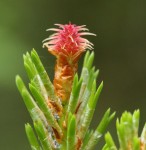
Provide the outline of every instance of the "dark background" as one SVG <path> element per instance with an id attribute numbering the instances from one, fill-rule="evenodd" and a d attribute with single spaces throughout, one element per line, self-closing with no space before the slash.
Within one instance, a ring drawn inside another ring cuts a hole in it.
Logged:
<path id="1" fill-rule="evenodd" d="M 17 90 L 15 84 L 15 75 L 20 74 L 27 83 L 28 80 L 23 65 L 22 54 L 35 48 L 39 54 L 51 78 L 53 78 L 54 64 L 54 57 L 47 52 L 47 50 L 42 48 L 42 40 L 49 36 L 50 33 L 45 31 L 48 28 L 54 27 L 53 23 L 67 23 L 70 21 L 78 25 L 86 24 L 90 31 L 98 35 L 95 37 L 86 37 L 95 44 L 94 50 L 96 55 L 94 63 L 95 67 L 100 69 L 100 75 L 99 81 L 104 80 L 104 88 L 97 107 L 92 126 L 94 128 L 107 108 L 111 107 L 112 111 L 117 111 L 116 117 L 120 117 L 121 113 L 125 110 L 132 112 L 139 108 L 141 111 L 141 120 L 140 125 L 141 129 L 146 119 L 145 115 L 146 113 L 146 0 L 41 0 L 0 0 L 0 150 L 29 150 L 30 148 L 24 130 L 24 123 L 31 122 L 29 115 Z M 115 123 L 116 119 L 114 119 L 108 128 L 116 139 Z M 96 149 L 100 149 L 104 140 L 102 141 Z M 82 64 L 82 59 L 80 62 L 80 69 Z"/>

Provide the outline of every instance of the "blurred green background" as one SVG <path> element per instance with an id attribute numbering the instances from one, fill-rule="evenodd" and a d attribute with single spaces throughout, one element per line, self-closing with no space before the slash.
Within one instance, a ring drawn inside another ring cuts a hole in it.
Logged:
<path id="1" fill-rule="evenodd" d="M 12 0 L 0 0 L 0 150 L 30 150 L 30 148 L 24 132 L 24 123 L 31 122 L 29 115 L 17 90 L 15 84 L 15 75 L 20 74 L 27 83 L 28 80 L 23 65 L 22 54 L 35 48 L 39 54 L 51 78 L 53 78 L 54 64 L 54 57 L 49 54 L 46 49 L 42 49 L 42 40 L 49 36 L 50 33 L 44 31 L 48 28 L 53 27 L 53 23 L 67 23 L 70 21 L 78 25 L 86 24 L 90 31 L 98 35 L 95 37 L 89 37 L 87 38 L 95 44 L 95 60 L 94 65 L 100 69 L 100 74 L 99 81 L 104 80 L 104 89 L 99 101 L 92 126 L 94 128 L 107 108 L 111 107 L 112 111 L 117 111 L 116 117 L 119 117 L 124 110 L 132 111 L 138 108 L 141 110 L 141 123 L 140 127 L 142 127 L 146 118 L 145 116 L 146 112 L 146 0 L 64 0 Z M 116 139 L 115 126 L 115 119 L 108 128 Z M 104 140 L 102 140 L 99 147 L 95 149 L 100 149 Z M 82 59 L 80 62 L 80 69 L 82 64 Z"/>

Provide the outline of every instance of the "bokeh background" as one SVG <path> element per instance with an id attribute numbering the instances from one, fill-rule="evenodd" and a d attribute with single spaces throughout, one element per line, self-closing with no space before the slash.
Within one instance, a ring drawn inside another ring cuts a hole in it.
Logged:
<path id="1" fill-rule="evenodd" d="M 31 122 L 29 115 L 17 90 L 15 84 L 15 78 L 16 74 L 20 74 L 27 83 L 28 81 L 23 65 L 22 54 L 35 48 L 39 54 L 52 80 L 53 77 L 54 65 L 54 57 L 49 54 L 46 49 L 42 49 L 42 40 L 49 36 L 50 33 L 44 31 L 48 28 L 53 27 L 53 23 L 67 23 L 70 21 L 78 25 L 86 24 L 90 31 L 97 34 L 97 37 L 89 37 L 87 38 L 95 44 L 95 58 L 94 65 L 100 69 L 100 75 L 98 83 L 102 80 L 104 80 L 104 88 L 98 104 L 92 125 L 94 129 L 104 112 L 108 107 L 117 112 L 116 117 L 120 117 L 121 113 L 125 110 L 133 112 L 136 108 L 141 110 L 141 120 L 140 125 L 141 129 L 146 119 L 146 40 L 146 0 L 64 0 L 12 0 L 0 0 L 0 150 L 30 150 L 29 144 L 25 135 L 24 127 L 24 123 Z M 108 129 L 116 139 L 115 118 Z M 96 149 L 100 149 L 105 139 L 103 139 Z M 79 68 L 81 68 L 82 60 L 80 62 Z"/>

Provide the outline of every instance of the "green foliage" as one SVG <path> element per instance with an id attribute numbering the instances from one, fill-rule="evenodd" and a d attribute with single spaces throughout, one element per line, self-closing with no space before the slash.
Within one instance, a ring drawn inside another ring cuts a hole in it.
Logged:
<path id="1" fill-rule="evenodd" d="M 37 150 L 41 150 L 41 147 L 40 147 L 34 132 L 31 126 L 29 125 L 31 124 L 26 124 L 25 127 L 26 133 L 29 141 L 32 149 Z"/>
<path id="2" fill-rule="evenodd" d="M 50 80 L 45 69 L 44 68 L 38 55 L 35 50 L 32 50 L 31 55 L 27 52 L 24 56 L 24 65 L 27 73 L 30 80 L 29 86 L 29 90 L 27 89 L 20 76 L 16 75 L 16 83 L 19 91 L 29 112 L 34 124 L 34 129 L 28 124 L 25 125 L 26 133 L 31 146 L 32 150 L 78 150 L 78 149 L 85 150 L 92 150 L 99 140 L 104 133 L 108 125 L 113 118 L 115 113 L 111 114 L 109 108 L 105 113 L 99 124 L 95 130 L 90 130 L 89 128 L 95 109 L 97 103 L 101 92 L 103 87 L 103 81 L 97 88 L 96 82 L 99 71 L 94 69 L 96 68 L 92 66 L 94 58 L 94 52 L 90 53 L 87 51 L 84 61 L 82 72 L 80 77 L 76 74 L 73 81 L 72 90 L 70 97 L 68 101 L 68 104 L 64 106 L 56 95 L 54 90 L 54 86 Z"/>
<path id="3" fill-rule="evenodd" d="M 72 150 L 76 148 L 76 142 L 75 144 L 76 140 L 76 122 L 75 115 L 73 115 L 70 113 L 68 117 L 68 121 L 67 136 L 67 150 L 71 150 L 72 148 Z"/>
<path id="4" fill-rule="evenodd" d="M 120 119 L 121 120 L 117 119 L 116 125 L 118 137 L 120 148 L 118 149 L 122 150 L 145 150 L 146 148 L 146 124 L 144 127 L 141 135 L 140 138 L 138 134 L 139 124 L 139 119 L 140 115 L 139 110 L 137 110 L 132 114 L 126 111 L 123 113 Z M 104 147 L 103 146 L 103 150 L 117 150 L 118 148 L 116 147 L 112 138 L 109 132 L 105 135 L 105 139 L 106 143 Z"/>
<path id="5" fill-rule="evenodd" d="M 110 114 L 110 109 L 107 110 L 95 130 L 90 130 L 90 126 L 97 103 L 103 87 L 103 81 L 97 88 L 96 81 L 100 70 L 95 70 L 95 67 L 92 67 L 93 62 L 94 58 L 94 52 L 90 53 L 87 50 L 84 60 L 82 71 L 80 77 L 76 74 L 73 81 L 72 90 L 67 105 L 64 106 L 56 95 L 55 93 L 54 86 L 50 80 L 36 51 L 32 49 L 31 56 L 28 52 L 24 57 L 24 65 L 27 73 L 30 80 L 29 87 L 29 91 L 26 87 L 20 76 L 16 76 L 16 83 L 19 91 L 23 99 L 29 113 L 33 121 L 34 130 L 28 122 L 25 126 L 25 129 L 29 142 L 31 146 L 32 150 L 93 150 L 95 146 L 101 138 L 105 131 L 108 125 L 113 118 L 115 113 Z M 105 139 L 106 143 L 102 149 L 103 150 L 146 150 L 146 124 L 144 127 L 142 132 L 140 136 L 138 134 L 139 130 L 139 118 L 140 116 L 139 109 L 132 114 L 126 111 L 122 115 L 120 119 L 117 119 L 116 124 L 117 132 L 119 143 L 119 149 L 115 144 L 114 140 L 109 132 L 105 135 Z"/>

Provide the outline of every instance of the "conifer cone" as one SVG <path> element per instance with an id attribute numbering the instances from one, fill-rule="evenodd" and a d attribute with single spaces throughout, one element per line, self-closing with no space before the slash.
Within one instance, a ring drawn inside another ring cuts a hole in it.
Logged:
<path id="1" fill-rule="evenodd" d="M 71 92 L 73 79 L 78 67 L 78 61 L 83 52 L 87 49 L 92 49 L 92 45 L 94 45 L 86 39 L 81 37 L 81 36 L 86 35 L 96 35 L 92 33 L 89 33 L 87 27 L 86 29 L 84 25 L 82 26 L 77 26 L 73 24 L 70 23 L 65 25 L 59 24 L 55 24 L 60 27 L 58 28 L 52 28 L 47 30 L 50 31 L 56 31 L 56 33 L 52 35 L 44 41 L 48 41 L 43 44 L 44 47 L 47 47 L 49 52 L 56 56 L 57 60 L 56 61 L 55 71 L 54 82 L 55 91 L 57 95 L 63 102 L 68 100 Z"/>

